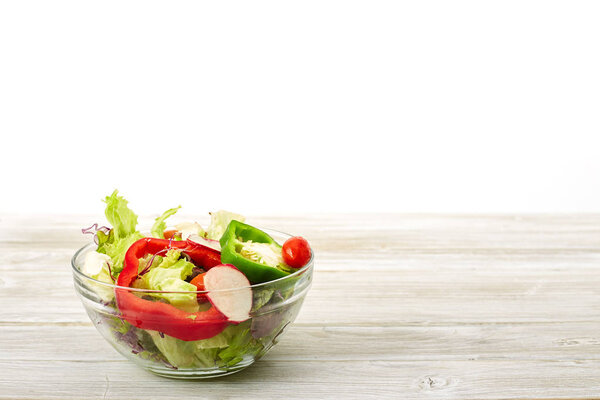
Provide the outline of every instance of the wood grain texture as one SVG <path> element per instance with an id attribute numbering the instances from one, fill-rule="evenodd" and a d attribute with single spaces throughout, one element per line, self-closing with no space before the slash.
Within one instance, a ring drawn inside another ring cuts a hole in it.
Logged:
<path id="1" fill-rule="evenodd" d="M 600 361 L 556 362 L 525 361 L 517 364 L 513 361 L 412 361 L 408 362 L 388 361 L 319 361 L 285 362 L 265 359 L 244 371 L 217 380 L 194 382 L 175 381 L 156 377 L 124 361 L 106 362 L 42 361 L 30 362 L 0 362 L 0 368 L 3 372 L 0 398 L 19 399 L 70 399 L 93 398 L 99 399 L 220 398 L 242 399 L 255 398 L 289 398 L 296 399 L 319 398 L 360 398 L 364 399 L 399 398 L 416 399 L 420 398 L 499 399 L 544 398 L 594 398 L 600 390 L 598 375 Z"/>
<path id="2" fill-rule="evenodd" d="M 123 359 L 94 330 L 73 289 L 69 262 L 74 251 L 90 239 L 81 235 L 78 228 L 102 220 L 99 216 L 0 216 L 0 399 L 10 399 L 265 398 L 454 398 L 477 399 L 523 398 L 600 398 L 600 215 L 369 215 L 363 214 L 251 218 L 253 224 L 301 234 L 310 240 L 317 254 L 314 283 L 296 323 L 281 341 L 265 358 L 241 373 L 211 381 L 183 382 L 154 377 Z M 151 225 L 152 216 L 140 219 L 142 226 Z M 206 223 L 205 217 L 189 218 Z"/>

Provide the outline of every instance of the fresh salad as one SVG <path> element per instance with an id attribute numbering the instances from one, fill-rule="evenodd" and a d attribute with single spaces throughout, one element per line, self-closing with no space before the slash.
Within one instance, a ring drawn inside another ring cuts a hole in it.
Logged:
<path id="1" fill-rule="evenodd" d="M 284 279 L 308 264 L 312 256 L 308 242 L 303 237 L 293 237 L 280 244 L 265 232 L 246 223 L 243 216 L 225 211 L 210 212 L 211 221 L 206 229 L 196 222 L 182 222 L 168 228 L 166 220 L 176 214 L 180 207 L 169 209 L 156 219 L 148 235 L 138 231 L 138 217 L 128 206 L 128 202 L 115 190 L 105 201 L 105 215 L 111 227 L 94 225 L 81 232 L 93 235 L 98 249 L 86 253 L 79 271 L 96 281 L 91 283 L 92 290 L 101 300 L 107 310 L 116 310 L 93 318 L 104 324 L 119 346 L 127 346 L 133 355 L 174 368 L 232 368 L 246 358 L 263 355 L 291 319 L 289 314 L 297 311 L 293 300 L 297 275 Z"/>

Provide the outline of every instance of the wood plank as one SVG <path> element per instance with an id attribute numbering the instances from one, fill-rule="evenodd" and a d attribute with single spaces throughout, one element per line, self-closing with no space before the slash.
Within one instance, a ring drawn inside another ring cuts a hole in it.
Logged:
<path id="1" fill-rule="evenodd" d="M 519 261 L 522 268 L 531 265 L 538 266 L 543 256 L 551 263 L 566 263 L 583 259 L 596 263 L 600 260 L 600 215 L 556 216 L 547 217 L 537 216 L 514 217 L 506 216 L 460 216 L 358 215 L 348 223 L 350 216 L 334 216 L 326 219 L 327 223 L 318 217 L 290 218 L 256 218 L 266 224 L 283 229 L 280 225 L 303 234 L 311 239 L 317 255 L 317 268 L 326 270 L 345 269 L 396 269 L 408 266 L 434 264 L 446 268 L 454 266 L 471 268 L 478 266 L 502 267 L 502 263 L 493 262 L 504 260 L 509 266 Z M 16 265 L 20 268 L 60 267 L 67 266 L 74 251 L 91 239 L 80 234 L 78 220 L 88 218 L 81 216 L 55 217 L 49 221 L 25 216 L 10 216 L 0 220 L 0 270 Z"/>
<path id="2" fill-rule="evenodd" d="M 553 249 L 570 248 L 597 251 L 600 246 L 600 214 L 560 215 L 417 215 L 393 214 L 364 214 L 342 215 L 285 216 L 275 217 L 249 217 L 254 224 L 305 236 L 314 244 L 317 251 L 334 251 L 338 249 L 368 249 L 384 251 L 390 248 L 415 249 L 484 249 L 488 248 L 503 249 Z M 80 229 L 94 222 L 103 220 L 102 216 L 43 216 L 38 219 L 33 216 L 5 216 L 0 219 L 0 242 L 7 244 L 31 243 L 68 244 L 84 242 Z M 152 218 L 142 217 L 139 226 L 149 228 L 152 223 Z M 181 220 L 198 220 L 206 225 L 207 219 L 181 216 Z"/>
<path id="3" fill-rule="evenodd" d="M 322 271 L 404 270 L 408 269 L 423 270 L 456 269 L 465 271 L 490 269 L 495 271 L 504 270 L 508 273 L 530 269 L 549 270 L 572 268 L 585 268 L 592 269 L 600 263 L 600 247 L 598 251 L 576 249 L 542 250 L 505 249 L 453 250 L 423 250 L 399 249 L 392 252 L 384 252 L 372 250 L 364 251 L 357 249 L 345 253 L 329 251 L 316 253 L 315 270 Z M 22 270 L 37 271 L 41 269 L 55 272 L 70 269 L 70 260 L 79 245 L 64 246 L 42 245 L 12 245 L 4 248 L 0 242 L 0 271 L 11 270 Z"/>
<path id="4" fill-rule="evenodd" d="M 292 399 L 325 398 L 371 399 L 392 398 L 415 399 L 426 398 L 447 399 L 453 398 L 467 399 L 570 398 L 596 398 L 600 392 L 600 361 L 526 361 L 516 363 L 512 361 L 417 361 L 409 362 L 387 361 L 306 361 L 299 363 L 271 360 L 262 360 L 244 371 L 215 380 L 201 381 L 178 381 L 155 377 L 126 361 L 120 362 L 26 361 L 0 362 L 0 399 L 135 399 L 164 398 L 195 399 L 199 397 L 239 399 L 256 398 L 273 399 L 288 398 Z"/>
<path id="5" fill-rule="evenodd" d="M 600 360 L 600 332 L 598 322 L 586 323 L 565 323 L 545 324 L 433 326 L 369 327 L 317 327 L 293 325 L 268 355 L 266 359 L 286 362 L 309 361 L 321 360 L 326 361 L 423 361 L 450 360 L 455 361 L 482 360 L 549 361 L 556 360 L 565 361 Z M 84 326 L 43 326 L 0 326 L 3 349 L 0 353 L 0 361 L 119 361 L 123 359 L 101 336 L 90 323 Z"/>

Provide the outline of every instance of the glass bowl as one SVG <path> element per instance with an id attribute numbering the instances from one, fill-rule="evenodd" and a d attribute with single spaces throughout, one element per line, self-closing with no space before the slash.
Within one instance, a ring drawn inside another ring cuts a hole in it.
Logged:
<path id="1" fill-rule="evenodd" d="M 209 378 L 226 375 L 239 371 L 249 366 L 266 354 L 276 343 L 296 317 L 311 285 L 313 270 L 313 254 L 307 265 L 290 275 L 267 283 L 251 285 L 253 304 L 249 319 L 238 324 L 228 323 L 226 328 L 216 336 L 205 340 L 186 341 L 166 335 L 162 332 L 137 328 L 123 319 L 115 301 L 115 290 L 132 292 L 137 296 L 150 300 L 160 299 L 157 294 L 177 292 L 165 292 L 121 287 L 96 280 L 83 274 L 80 269 L 88 252 L 95 251 L 96 247 L 95 243 L 90 243 L 77 251 L 71 260 L 75 288 L 88 315 L 96 328 L 109 343 L 121 354 L 141 367 L 161 376 L 183 379 Z M 281 232 L 265 229 L 280 245 L 291 236 Z M 221 292 L 233 294 L 237 289 L 229 289 Z M 195 292 L 201 294 L 207 292 Z"/>

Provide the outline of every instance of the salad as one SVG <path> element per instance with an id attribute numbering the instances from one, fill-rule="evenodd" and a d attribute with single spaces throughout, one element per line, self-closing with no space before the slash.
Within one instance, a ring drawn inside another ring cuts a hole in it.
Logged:
<path id="1" fill-rule="evenodd" d="M 248 224 L 242 215 L 224 211 L 210 213 L 211 221 L 206 229 L 196 222 L 182 222 L 168 228 L 166 221 L 180 210 L 180 206 L 166 211 L 156 219 L 148 235 L 138 231 L 137 216 L 128 206 L 128 202 L 115 190 L 105 201 L 105 214 L 110 227 L 94 225 L 81 232 L 93 235 L 98 248 L 86 253 L 80 268 L 81 273 L 92 279 L 89 287 L 103 305 L 103 312 L 89 313 L 93 320 L 105 327 L 103 333 L 119 351 L 125 349 L 136 357 L 174 369 L 213 368 L 227 369 L 264 354 L 298 311 L 301 303 L 298 287 L 302 269 L 311 261 L 312 253 L 308 242 L 303 237 L 290 237 L 282 245 L 266 232 Z"/>

